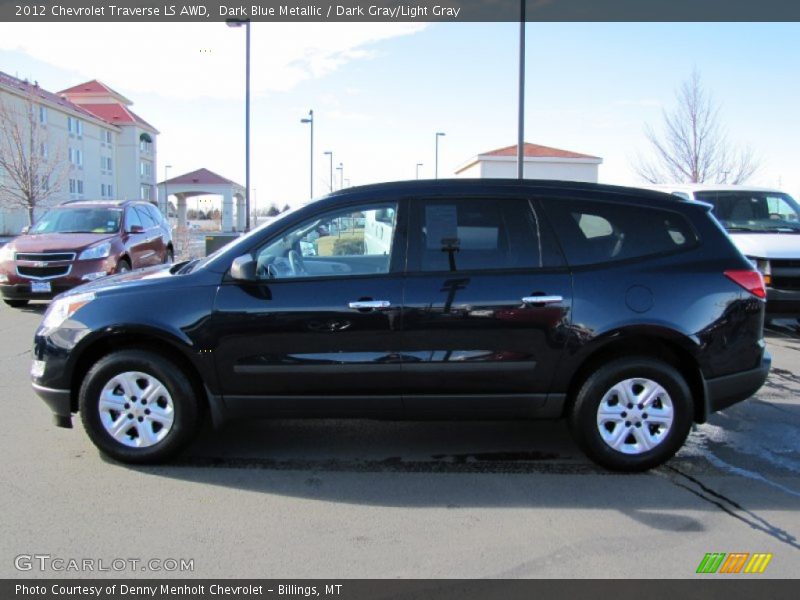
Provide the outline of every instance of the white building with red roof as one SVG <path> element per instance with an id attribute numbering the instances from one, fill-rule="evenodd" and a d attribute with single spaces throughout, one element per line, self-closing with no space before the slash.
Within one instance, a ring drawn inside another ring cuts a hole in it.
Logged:
<path id="1" fill-rule="evenodd" d="M 598 182 L 598 166 L 603 163 L 601 157 L 530 143 L 524 143 L 523 172 L 525 179 L 538 179 L 589 182 Z M 517 178 L 517 144 L 482 153 L 469 160 L 456 171 L 456 177 L 475 178 Z"/>
<path id="2" fill-rule="evenodd" d="M 61 163 L 60 178 L 52 183 L 60 189 L 47 200 L 48 205 L 71 199 L 145 199 L 156 202 L 156 167 L 157 129 L 131 110 L 131 101 L 101 82 L 94 80 L 55 93 L 45 90 L 37 84 L 0 72 L 0 105 L 8 114 L 17 115 L 24 125 L 31 111 L 36 116 L 35 123 L 41 142 L 35 150 L 47 161 Z M 27 210 L 0 205 L 0 233 L 15 234 L 28 222 Z M 39 206 L 36 211 L 37 217 L 49 206 Z M 0 172 L 0 179 L 9 180 L 9 173 Z"/>
<path id="3" fill-rule="evenodd" d="M 62 97 L 105 122 L 114 125 L 119 131 L 114 144 L 116 159 L 119 165 L 117 181 L 117 197 L 124 199 L 141 199 L 156 202 L 156 163 L 158 130 L 130 109 L 132 102 L 103 83 L 93 80 L 64 90 L 57 93 Z"/>

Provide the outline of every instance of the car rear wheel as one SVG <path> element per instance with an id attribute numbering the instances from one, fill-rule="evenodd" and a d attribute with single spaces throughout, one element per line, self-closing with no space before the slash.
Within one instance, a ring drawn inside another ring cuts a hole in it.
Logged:
<path id="1" fill-rule="evenodd" d="M 21 308 L 27 306 L 29 302 L 28 300 L 12 299 L 4 299 L 4 303 L 10 307 L 15 308 Z"/>
<path id="2" fill-rule="evenodd" d="M 627 358 L 610 362 L 600 367 L 586 379 L 576 396 L 569 418 L 570 428 L 578 444 L 594 462 L 613 470 L 634 472 L 650 469 L 670 459 L 683 445 L 692 424 L 692 397 L 684 377 L 674 368 L 665 362 L 648 358 Z"/>
<path id="3" fill-rule="evenodd" d="M 198 428 L 199 412 L 197 400 L 191 383 L 179 367 L 164 357 L 144 350 L 123 350 L 105 356 L 92 367 L 84 379 L 79 394 L 79 406 L 84 427 L 93 443 L 105 454 L 121 462 L 139 464 L 164 462 L 174 456 L 188 444 Z"/>

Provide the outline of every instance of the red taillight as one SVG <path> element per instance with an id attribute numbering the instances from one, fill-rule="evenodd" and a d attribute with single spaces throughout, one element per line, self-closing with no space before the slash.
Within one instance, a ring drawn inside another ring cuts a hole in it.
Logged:
<path id="1" fill-rule="evenodd" d="M 754 295 L 762 299 L 766 298 L 766 289 L 763 277 L 760 272 L 753 270 L 726 270 L 724 275 Z"/>

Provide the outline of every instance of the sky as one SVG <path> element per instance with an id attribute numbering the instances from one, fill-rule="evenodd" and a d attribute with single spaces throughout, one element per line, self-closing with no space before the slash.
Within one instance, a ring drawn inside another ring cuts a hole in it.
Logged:
<path id="1" fill-rule="evenodd" d="M 447 134 L 440 139 L 439 174 L 447 177 L 476 154 L 517 143 L 518 23 L 324 23 L 318 24 L 252 23 L 252 74 L 251 177 L 256 205 L 298 205 L 309 199 L 309 127 L 299 121 L 314 109 L 314 195 L 329 191 L 329 159 L 322 152 L 333 151 L 334 187 L 339 188 L 340 162 L 345 186 L 415 178 L 417 162 L 423 178 L 434 177 L 435 132 Z M 720 119 L 732 145 L 751 146 L 762 165 L 750 183 L 779 187 L 800 197 L 799 115 L 800 24 L 794 23 L 531 23 L 527 25 L 525 141 L 601 156 L 600 182 L 635 186 L 639 181 L 632 167 L 639 154 L 648 152 L 644 125 L 660 126 L 663 111 L 674 107 L 677 88 L 696 69 L 720 108 Z M 244 184 L 244 31 L 219 24 L 113 24 L 0 23 L 0 70 L 38 83 L 53 92 L 96 77 L 133 101 L 132 109 L 159 129 L 158 181 L 164 178 L 164 165 L 171 164 L 170 177 L 203 167 Z"/>

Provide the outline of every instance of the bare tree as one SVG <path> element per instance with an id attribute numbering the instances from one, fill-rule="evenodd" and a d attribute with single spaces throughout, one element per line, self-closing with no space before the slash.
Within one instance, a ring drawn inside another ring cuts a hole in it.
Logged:
<path id="1" fill-rule="evenodd" d="M 22 109 L 16 109 L 0 97 L 0 204 L 8 208 L 26 209 L 29 225 L 33 224 L 35 209 L 61 194 L 65 179 L 68 173 L 63 145 L 52 143 L 45 124 L 41 123 L 38 106 L 32 93 L 22 101 Z"/>
<path id="2" fill-rule="evenodd" d="M 641 178 L 650 183 L 742 183 L 754 174 L 759 166 L 752 150 L 748 146 L 736 149 L 731 146 L 724 128 L 720 123 L 720 107 L 704 88 L 698 71 L 694 70 L 689 79 L 684 82 L 676 95 L 677 106 L 670 112 L 663 111 L 663 131 L 658 132 L 648 125 L 645 128 L 645 135 L 651 146 L 653 159 L 639 157 L 633 168 Z"/>

